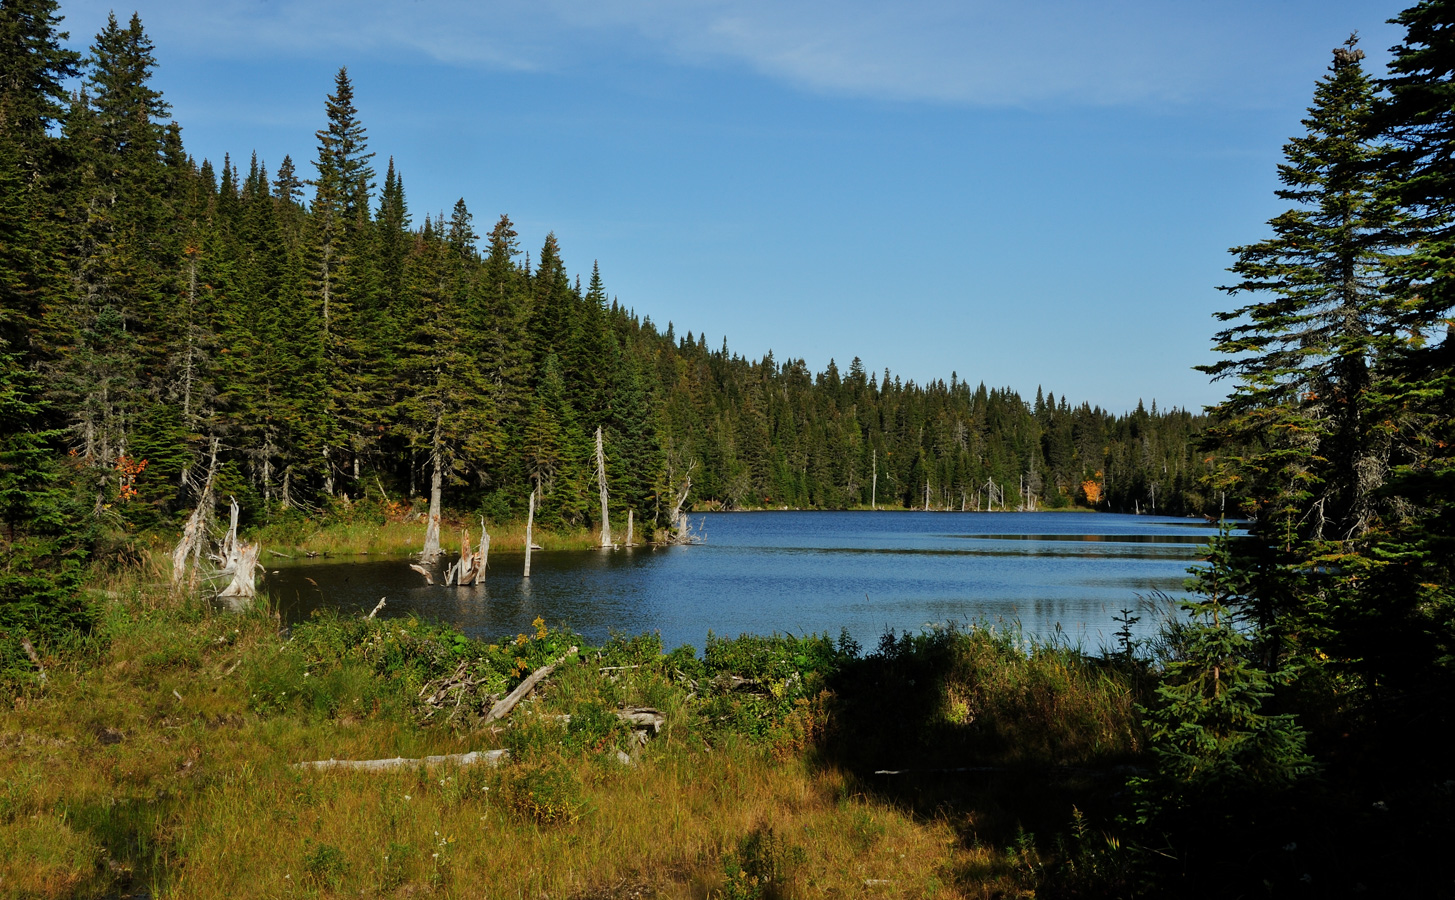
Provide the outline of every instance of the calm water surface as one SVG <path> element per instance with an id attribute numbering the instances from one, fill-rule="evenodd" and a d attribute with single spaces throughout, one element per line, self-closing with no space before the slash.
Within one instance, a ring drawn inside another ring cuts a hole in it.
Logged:
<path id="1" fill-rule="evenodd" d="M 538 615 L 553 626 L 565 624 L 597 643 L 614 630 L 631 634 L 658 630 L 667 648 L 689 643 L 700 649 L 710 628 L 717 635 L 838 632 L 843 627 L 868 648 L 888 629 L 912 630 L 948 623 L 1018 623 L 1027 634 L 1046 637 L 1059 629 L 1091 650 L 1112 640 L 1114 614 L 1155 590 L 1178 594 L 1199 548 L 1216 532 L 1200 520 L 1085 513 L 762 512 L 700 515 L 705 545 L 609 551 L 551 551 L 532 554 L 532 578 L 522 578 L 522 554 L 491 552 L 487 584 L 463 588 L 429 586 L 400 559 L 297 564 L 270 569 L 264 585 L 288 621 L 301 621 L 320 606 L 365 612 L 387 596 L 386 616 L 419 615 L 450 622 L 472 636 L 494 638 L 526 631 Z M 1147 633 L 1156 626 L 1148 613 L 1139 628 Z"/>

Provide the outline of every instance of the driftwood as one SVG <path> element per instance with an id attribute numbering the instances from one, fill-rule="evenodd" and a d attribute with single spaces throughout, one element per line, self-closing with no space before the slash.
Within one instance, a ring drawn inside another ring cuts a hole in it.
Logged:
<path id="1" fill-rule="evenodd" d="M 486 716 L 483 725 L 500 719 L 509 714 L 519 702 L 527 696 L 543 679 L 547 677 L 567 658 L 577 653 L 577 647 L 569 648 L 566 655 L 554 662 L 541 667 L 531 674 L 504 698 L 497 702 Z"/>
<path id="2" fill-rule="evenodd" d="M 652 735 L 658 734 L 665 721 L 665 715 L 657 709 L 641 707 L 627 707 L 615 713 L 620 719 L 630 724 L 639 731 L 650 731 Z"/>
<path id="3" fill-rule="evenodd" d="M 418 695 L 421 701 L 429 710 L 423 717 L 428 719 L 441 709 L 448 707 L 452 710 L 449 718 L 453 719 L 467 697 L 474 697 L 487 679 L 475 677 L 469 670 L 470 661 L 464 661 L 449 675 L 434 681 L 427 682 L 421 689 Z M 479 700 L 493 704 L 500 696 L 495 694 L 480 694 Z M 468 709 L 476 709 L 476 703 L 472 703 Z"/>
<path id="4" fill-rule="evenodd" d="M 410 564 L 409 568 L 423 576 L 425 578 L 427 585 L 433 586 L 434 584 L 433 577 L 429 570 L 418 564 Z"/>
<path id="5" fill-rule="evenodd" d="M 373 609 L 365 618 L 367 619 L 371 619 L 375 618 L 376 614 L 382 610 L 386 603 L 386 598 L 382 596 L 378 604 Z"/>
<path id="6" fill-rule="evenodd" d="M 998 766 L 985 766 L 909 769 L 878 769 L 872 774 L 890 776 L 928 774 L 997 774 L 1030 775 L 1045 777 L 1060 775 L 1074 777 L 1099 778 L 1141 776 L 1147 774 L 1147 770 L 1129 765 L 1120 765 L 1109 767 L 1100 767 L 1054 765 L 1026 767 Z"/>
<path id="7" fill-rule="evenodd" d="M 460 767 L 481 764 L 495 766 L 510 755 L 507 749 L 476 751 L 466 753 L 432 756 L 421 758 L 400 758 L 369 760 L 342 760 L 332 759 L 294 763 L 293 769 L 311 769 L 316 771 L 339 769 L 385 772 L 422 767 L 426 768 L 443 765 L 454 765 Z"/>

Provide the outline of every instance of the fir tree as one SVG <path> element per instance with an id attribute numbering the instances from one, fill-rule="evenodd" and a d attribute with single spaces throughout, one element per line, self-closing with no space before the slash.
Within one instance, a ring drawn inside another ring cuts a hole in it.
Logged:
<path id="1" fill-rule="evenodd" d="M 1363 56 L 1352 37 L 1336 54 L 1330 75 L 1319 82 L 1305 125 L 1309 133 L 1286 144 L 1277 196 L 1298 205 L 1272 220 L 1273 238 L 1233 250 L 1239 257 L 1231 270 L 1245 280 L 1225 289 L 1232 295 L 1252 291 L 1260 299 L 1218 317 L 1238 323 L 1217 335 L 1217 349 L 1235 358 L 1201 368 L 1217 377 L 1238 376 L 1236 391 L 1218 410 L 1217 436 L 1227 445 L 1251 448 L 1230 461 L 1235 467 L 1230 476 L 1267 501 L 1259 512 L 1266 531 L 1276 520 L 1284 541 L 1358 538 L 1375 520 L 1374 498 L 1388 465 L 1387 440 L 1371 410 L 1375 388 L 1371 361 L 1387 354 L 1396 337 L 1390 326 L 1396 314 L 1384 289 L 1385 263 L 1396 246 L 1398 219 L 1390 206 L 1377 197 L 1372 171 L 1383 153 L 1368 137 L 1375 90 L 1359 64 Z"/>

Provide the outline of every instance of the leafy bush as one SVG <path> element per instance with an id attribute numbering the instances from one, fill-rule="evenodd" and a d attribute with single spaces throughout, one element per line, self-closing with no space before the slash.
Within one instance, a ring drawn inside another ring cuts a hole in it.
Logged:
<path id="1" fill-rule="evenodd" d="M 547 824 L 575 822 L 582 814 L 586 805 L 583 789 L 575 774 L 555 760 L 536 763 L 521 763 L 507 768 L 502 775 L 499 794 L 509 812 L 519 820 Z"/>
<path id="2" fill-rule="evenodd" d="M 806 851 L 801 847 L 790 844 L 769 826 L 759 825 L 741 839 L 734 853 L 724 854 L 723 865 L 726 880 L 722 897 L 726 900 L 778 900 L 787 896 L 794 872 L 806 859 Z"/>

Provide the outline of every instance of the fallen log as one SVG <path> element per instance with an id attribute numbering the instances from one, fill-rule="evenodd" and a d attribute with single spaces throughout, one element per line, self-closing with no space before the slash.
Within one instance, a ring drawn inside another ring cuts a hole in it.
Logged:
<path id="1" fill-rule="evenodd" d="M 378 604 L 373 609 L 365 618 L 368 619 L 373 619 L 379 611 L 383 609 L 386 604 L 386 598 L 382 596 Z"/>
<path id="2" fill-rule="evenodd" d="M 573 646 L 568 650 L 566 655 L 552 663 L 540 667 L 523 681 L 513 690 L 493 706 L 481 724 L 487 724 L 500 719 L 509 714 L 519 702 L 533 690 L 540 681 L 547 677 L 567 658 L 577 653 L 578 648 Z"/>
<path id="3" fill-rule="evenodd" d="M 660 710 L 650 708 L 627 707 L 615 713 L 619 719 L 632 725 L 634 729 L 649 731 L 654 735 L 658 734 L 665 721 L 665 716 Z"/>
<path id="4" fill-rule="evenodd" d="M 434 585 L 433 577 L 430 571 L 418 564 L 410 564 L 409 568 L 423 576 L 426 580 L 427 585 L 432 586 Z"/>
<path id="5" fill-rule="evenodd" d="M 616 717 L 636 730 L 645 732 L 650 731 L 653 736 L 659 733 L 661 727 L 665 722 L 665 715 L 658 710 L 650 708 L 627 707 L 615 712 Z M 571 725 L 572 717 L 569 713 L 549 717 L 565 726 Z"/>
<path id="6" fill-rule="evenodd" d="M 508 748 L 489 751 L 475 751 L 467 753 L 431 756 L 420 758 L 400 758 L 369 760 L 341 760 L 333 759 L 295 763 L 292 767 L 296 769 L 311 769 L 317 771 L 336 769 L 358 770 L 378 772 L 394 771 L 422 766 L 426 768 L 451 764 L 460 767 L 481 764 L 495 766 L 510 755 Z"/>

